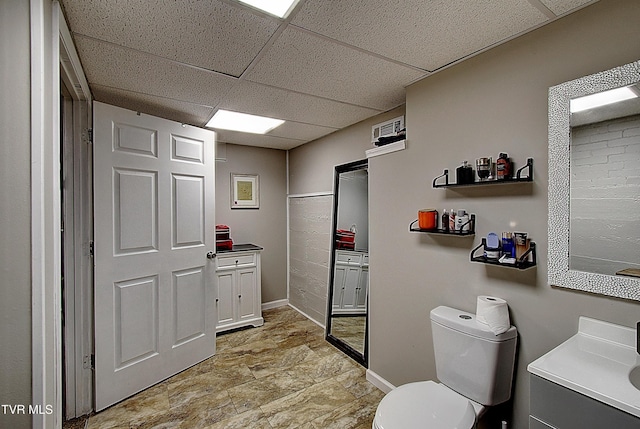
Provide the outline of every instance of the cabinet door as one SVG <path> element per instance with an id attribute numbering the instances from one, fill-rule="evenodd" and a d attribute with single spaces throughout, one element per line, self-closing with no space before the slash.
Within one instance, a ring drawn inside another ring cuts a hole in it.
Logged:
<path id="1" fill-rule="evenodd" d="M 336 263 L 335 269 L 333 291 L 332 306 L 335 310 L 341 308 L 342 304 L 342 299 L 344 292 L 344 285 L 346 277 L 347 270 L 347 266 L 337 265 Z"/>
<path id="2" fill-rule="evenodd" d="M 254 267 L 240 269 L 236 270 L 237 278 L 238 320 L 241 321 L 244 319 L 252 318 L 257 315 L 256 306 L 257 269 Z"/>
<path id="3" fill-rule="evenodd" d="M 354 267 L 350 266 L 346 268 L 346 278 L 344 284 L 344 290 L 341 309 L 356 309 L 356 294 L 359 282 L 361 271 L 360 267 Z"/>
<path id="4" fill-rule="evenodd" d="M 235 299 L 234 286 L 236 279 L 236 270 L 227 270 L 225 271 L 218 271 L 217 276 L 218 291 L 217 310 L 218 318 L 216 327 L 234 322 L 234 307 Z"/>
<path id="5" fill-rule="evenodd" d="M 359 280 L 359 284 L 356 292 L 356 308 L 359 310 L 366 310 L 366 302 L 368 290 L 369 278 L 369 272 L 368 267 L 363 267 L 361 273 Z"/>

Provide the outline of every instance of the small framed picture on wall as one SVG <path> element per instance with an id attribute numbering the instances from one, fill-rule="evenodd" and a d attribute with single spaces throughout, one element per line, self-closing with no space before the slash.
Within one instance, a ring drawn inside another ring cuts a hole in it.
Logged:
<path id="1" fill-rule="evenodd" d="M 259 208 L 259 175 L 241 174 L 231 173 L 231 209 L 248 208 L 255 209 Z"/>

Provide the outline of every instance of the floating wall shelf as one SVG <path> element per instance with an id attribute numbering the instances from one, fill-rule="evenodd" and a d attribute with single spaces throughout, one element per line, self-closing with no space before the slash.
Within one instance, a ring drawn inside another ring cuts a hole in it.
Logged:
<path id="1" fill-rule="evenodd" d="M 536 246 L 535 242 L 531 242 L 528 250 L 519 258 L 513 263 L 503 263 L 496 259 L 490 259 L 484 256 L 484 248 L 486 244 L 486 238 L 483 238 L 481 244 L 472 250 L 470 254 L 470 261 L 509 268 L 524 270 L 531 268 L 537 265 L 536 250 Z M 482 248 L 482 254 L 477 257 L 476 252 Z M 530 255 L 532 260 L 528 260 Z"/>
<path id="2" fill-rule="evenodd" d="M 533 182 L 533 158 L 528 158 L 526 165 L 517 170 L 515 178 L 504 179 L 500 180 L 495 179 L 491 180 L 479 181 L 464 184 L 450 183 L 449 180 L 449 170 L 445 169 L 442 175 L 436 177 L 433 181 L 433 188 L 447 188 L 464 187 L 483 186 L 508 184 Z M 444 183 L 437 183 L 438 180 L 444 178 Z M 527 170 L 526 174 L 523 178 L 522 174 L 525 169 Z"/>
<path id="3" fill-rule="evenodd" d="M 471 214 L 468 222 L 463 225 L 469 224 L 469 230 L 466 231 L 462 230 L 453 230 L 439 228 L 429 229 L 422 229 L 416 226 L 418 220 L 413 221 L 409 226 L 409 232 L 415 232 L 433 234 L 452 236 L 459 237 L 467 237 L 475 235 L 475 221 L 476 217 L 475 214 Z"/>
<path id="4" fill-rule="evenodd" d="M 396 142 L 391 143 L 381 146 L 370 149 L 365 152 L 367 158 L 369 158 L 394 152 L 406 149 L 406 140 L 401 140 Z"/>

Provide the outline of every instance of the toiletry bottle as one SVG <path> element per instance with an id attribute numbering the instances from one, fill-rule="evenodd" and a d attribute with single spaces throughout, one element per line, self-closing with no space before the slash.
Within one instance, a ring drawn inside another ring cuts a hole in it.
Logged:
<path id="1" fill-rule="evenodd" d="M 508 157 L 507 153 L 500 153 L 499 157 L 496 161 L 496 171 L 497 179 L 500 180 L 511 179 L 511 162 Z"/>
<path id="2" fill-rule="evenodd" d="M 458 184 L 467 184 L 473 182 L 473 173 L 472 169 L 470 165 L 468 165 L 468 161 L 463 161 L 462 165 L 456 169 L 456 180 Z"/>
<path id="3" fill-rule="evenodd" d="M 456 213 L 454 209 L 451 209 L 450 213 L 449 214 L 449 230 L 451 231 L 455 231 L 455 219 Z"/>
<path id="4" fill-rule="evenodd" d="M 456 230 L 457 232 L 468 231 L 469 231 L 469 216 L 464 209 L 459 209 L 457 212 L 455 220 Z"/>
<path id="5" fill-rule="evenodd" d="M 512 234 L 511 232 L 503 232 L 502 235 L 502 254 L 507 257 L 511 258 L 515 256 L 515 252 L 513 239 Z"/>
<path id="6" fill-rule="evenodd" d="M 446 209 L 443 210 L 442 221 L 442 230 L 446 232 L 450 231 L 449 230 L 449 215 Z"/>

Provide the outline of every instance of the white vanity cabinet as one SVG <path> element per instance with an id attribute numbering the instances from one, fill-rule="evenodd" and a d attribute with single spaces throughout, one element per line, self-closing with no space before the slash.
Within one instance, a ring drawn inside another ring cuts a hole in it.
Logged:
<path id="1" fill-rule="evenodd" d="M 334 285 L 332 306 L 333 308 L 332 315 L 345 314 L 366 314 L 366 302 L 368 290 L 368 280 L 369 258 L 368 253 L 364 252 L 345 250 L 336 250 L 335 262 Z"/>
<path id="2" fill-rule="evenodd" d="M 217 311 L 216 331 L 219 332 L 245 326 L 261 326 L 264 322 L 261 312 L 261 268 L 260 253 L 263 248 L 253 245 L 234 245 L 232 251 L 219 251 L 216 258 L 217 297 L 216 301 Z"/>

